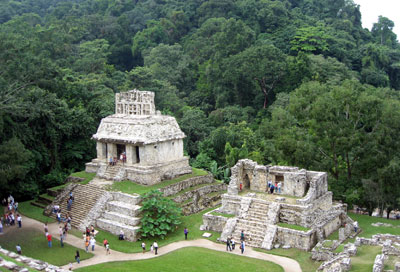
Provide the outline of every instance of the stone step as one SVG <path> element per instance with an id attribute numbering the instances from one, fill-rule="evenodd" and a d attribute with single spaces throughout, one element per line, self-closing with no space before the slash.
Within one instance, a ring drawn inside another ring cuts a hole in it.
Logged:
<path id="1" fill-rule="evenodd" d="M 273 246 L 273 242 L 274 242 L 277 231 L 277 226 L 275 225 L 269 225 L 267 229 L 267 230 L 266 234 L 262 243 L 262 248 L 264 248 L 268 250 L 271 250 Z"/>
<path id="2" fill-rule="evenodd" d="M 140 224 L 140 218 L 123 215 L 118 212 L 113 212 L 107 211 L 103 214 L 102 218 L 116 222 L 119 222 L 128 225 L 132 226 L 136 226 Z"/>
<path id="3" fill-rule="evenodd" d="M 133 195 L 124 193 L 116 192 L 118 193 L 113 193 L 113 197 L 115 201 L 118 201 L 133 205 L 137 205 L 140 204 L 142 199 L 141 199 L 140 195 L 137 194 Z"/>
<path id="4" fill-rule="evenodd" d="M 140 212 L 140 210 L 141 206 L 135 205 L 133 205 L 126 203 L 118 201 L 111 201 L 107 203 L 106 206 L 107 211 L 115 212 L 118 213 L 129 216 L 136 217 Z"/>
<path id="5" fill-rule="evenodd" d="M 236 226 L 236 230 L 240 233 L 241 230 L 249 230 L 249 232 L 264 233 L 265 233 L 265 232 L 267 228 L 268 227 L 263 227 L 263 228 L 255 226 L 253 226 L 250 228 L 246 225 L 237 224 Z"/>
<path id="6" fill-rule="evenodd" d="M 140 227 L 136 226 L 129 226 L 118 222 L 114 222 L 114 221 L 101 218 L 96 220 L 96 224 L 98 228 L 105 230 L 109 232 L 118 236 L 119 235 L 121 230 L 124 232 L 125 238 L 127 240 L 132 241 L 136 241 L 137 239 L 137 232 L 139 231 Z"/>

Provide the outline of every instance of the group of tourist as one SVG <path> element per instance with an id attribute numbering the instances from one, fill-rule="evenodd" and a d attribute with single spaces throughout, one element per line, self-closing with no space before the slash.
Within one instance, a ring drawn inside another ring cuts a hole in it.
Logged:
<path id="1" fill-rule="evenodd" d="M 91 227 L 86 227 L 86 229 L 84 233 L 83 232 L 83 236 L 86 252 L 89 252 L 89 246 L 93 252 L 95 249 L 95 242 L 96 244 L 95 236 L 96 232 L 94 227 L 92 224 Z"/>
<path id="2" fill-rule="evenodd" d="M 281 194 L 281 190 L 282 184 L 281 182 L 277 182 L 277 180 L 274 184 L 270 179 L 267 183 L 268 187 L 267 192 L 271 194 L 274 194 L 274 192 L 280 194 Z"/>
<path id="3" fill-rule="evenodd" d="M 235 246 L 236 244 L 234 239 L 232 238 L 234 237 L 228 237 L 226 243 L 226 250 L 229 251 L 235 250 Z M 240 243 L 239 249 L 240 248 L 242 254 L 244 253 L 245 247 L 245 239 L 244 232 L 242 229 L 240 239 L 241 240 Z"/>
<path id="4" fill-rule="evenodd" d="M 115 166 L 118 162 L 118 158 L 116 157 L 114 157 L 110 156 L 109 161 L 109 165 L 111 166 Z M 126 162 L 126 154 L 127 153 L 123 152 L 120 154 L 119 161 L 122 162 L 124 165 Z"/>
<path id="5" fill-rule="evenodd" d="M 18 202 L 15 202 L 14 197 L 12 197 L 11 193 L 10 195 L 7 199 L 3 198 L 2 203 L 4 207 L 4 214 L 1 215 L 0 220 L 0 235 L 3 234 L 3 230 L 5 226 L 14 226 L 18 225 L 19 228 L 23 227 L 22 226 L 22 218 L 20 214 L 18 212 Z"/>

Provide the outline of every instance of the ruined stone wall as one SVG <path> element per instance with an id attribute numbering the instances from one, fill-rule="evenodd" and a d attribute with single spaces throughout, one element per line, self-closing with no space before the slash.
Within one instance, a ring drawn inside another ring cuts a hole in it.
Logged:
<path id="1" fill-rule="evenodd" d="M 276 238 L 275 239 L 275 243 L 285 246 L 288 246 L 308 251 L 312 249 L 312 248 L 317 242 L 316 235 L 314 230 L 307 231 L 307 232 L 290 229 L 281 227 L 278 227 L 277 230 Z"/>
<path id="2" fill-rule="evenodd" d="M 166 197 L 177 194 L 179 192 L 186 189 L 197 185 L 204 184 L 209 184 L 214 182 L 214 178 L 213 178 L 212 174 L 206 174 L 208 175 L 194 177 L 169 185 L 159 189 L 163 194 Z"/>
<path id="3" fill-rule="evenodd" d="M 219 192 L 225 190 L 226 190 L 227 186 L 226 184 L 222 183 L 219 184 L 209 185 L 193 190 L 187 192 L 179 195 L 174 198 L 173 200 L 178 203 L 180 203 L 190 200 L 188 199 L 193 199 L 196 194 L 200 197 L 215 192 Z"/>
<path id="4" fill-rule="evenodd" d="M 282 203 L 281 206 L 279 216 L 279 222 L 308 227 L 310 227 L 305 224 L 304 220 L 304 217 L 306 213 L 306 207 L 303 206 L 286 204 Z"/>
<path id="5" fill-rule="evenodd" d="M 209 212 L 208 212 L 203 215 L 203 225 L 199 228 L 202 230 L 207 230 L 211 231 L 222 232 L 225 226 L 228 219 L 227 217 L 214 215 L 210 214 L 215 211 L 217 212 L 221 212 L 218 210 L 214 210 Z"/>
<path id="6" fill-rule="evenodd" d="M 307 171 L 307 176 L 312 179 L 311 180 L 309 184 L 309 188 L 306 196 L 303 198 L 296 201 L 298 205 L 305 205 L 310 204 L 316 199 L 320 197 L 328 192 L 328 188 L 327 173 L 323 172 L 319 172 Z"/>
<path id="7" fill-rule="evenodd" d="M 232 214 L 239 215 L 241 206 L 242 197 L 238 196 L 231 195 L 227 194 L 224 194 L 222 197 L 222 205 L 219 210 L 222 212 L 220 213 Z"/>

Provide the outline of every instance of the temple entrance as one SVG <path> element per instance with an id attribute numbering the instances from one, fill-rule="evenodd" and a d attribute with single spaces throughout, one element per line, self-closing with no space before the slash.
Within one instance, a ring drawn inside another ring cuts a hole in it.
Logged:
<path id="1" fill-rule="evenodd" d="M 121 154 L 125 152 L 126 152 L 126 146 L 121 144 L 117 144 L 117 159 L 119 159 Z"/>
<path id="2" fill-rule="evenodd" d="M 243 183 L 243 188 L 246 189 L 250 189 L 250 180 L 247 174 L 244 176 Z"/>
<path id="3" fill-rule="evenodd" d="M 136 163 L 140 163 L 139 147 L 140 146 L 135 146 L 136 152 L 135 151 L 136 155 Z"/>

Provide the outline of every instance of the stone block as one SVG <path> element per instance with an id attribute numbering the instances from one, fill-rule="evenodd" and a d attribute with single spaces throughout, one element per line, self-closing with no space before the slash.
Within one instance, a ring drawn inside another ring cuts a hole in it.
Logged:
<path id="1" fill-rule="evenodd" d="M 396 262 L 395 265 L 395 272 L 400 272 L 400 262 Z"/>
<path id="2" fill-rule="evenodd" d="M 210 233 L 205 232 L 202 236 L 203 237 L 208 238 L 212 236 L 212 234 Z"/>

